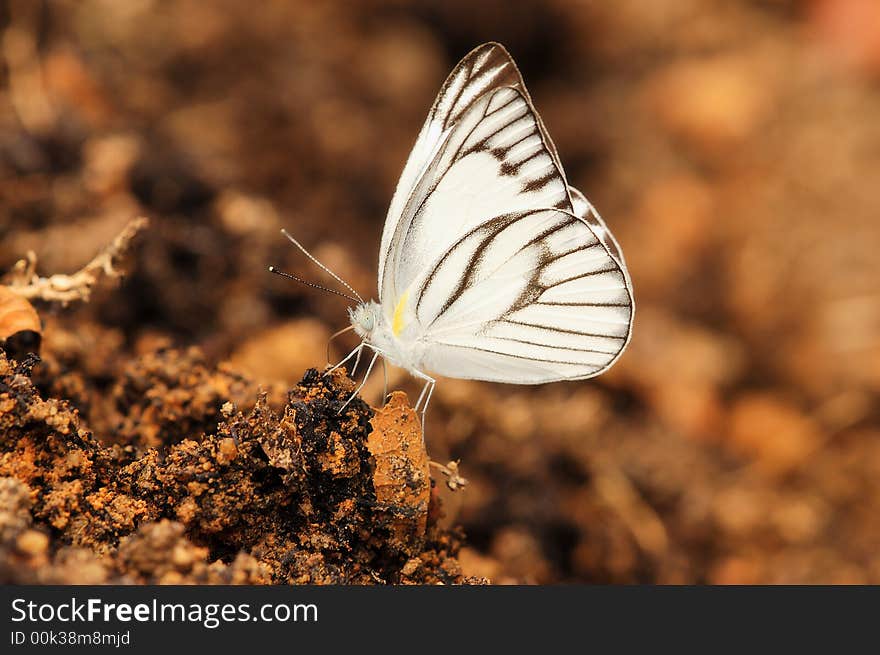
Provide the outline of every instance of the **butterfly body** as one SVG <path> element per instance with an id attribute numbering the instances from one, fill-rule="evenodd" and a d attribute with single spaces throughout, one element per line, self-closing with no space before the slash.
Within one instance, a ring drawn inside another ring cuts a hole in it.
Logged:
<path id="1" fill-rule="evenodd" d="M 401 317 L 406 307 L 398 307 L 398 313 L 389 317 L 384 313 L 380 304 L 374 301 L 369 301 L 349 309 L 351 324 L 363 343 L 381 355 L 391 364 L 405 369 L 416 376 L 424 372 L 421 367 L 427 344 L 419 338 L 418 326 L 411 323 L 404 323 Z"/>

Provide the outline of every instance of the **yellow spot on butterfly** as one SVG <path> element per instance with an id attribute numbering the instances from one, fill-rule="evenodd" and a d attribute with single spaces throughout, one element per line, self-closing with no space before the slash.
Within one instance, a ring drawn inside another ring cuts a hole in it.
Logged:
<path id="1" fill-rule="evenodd" d="M 395 336 L 399 336 L 404 327 L 403 320 L 403 314 L 408 299 L 409 291 L 404 292 L 394 310 L 392 322 L 392 331 Z"/>

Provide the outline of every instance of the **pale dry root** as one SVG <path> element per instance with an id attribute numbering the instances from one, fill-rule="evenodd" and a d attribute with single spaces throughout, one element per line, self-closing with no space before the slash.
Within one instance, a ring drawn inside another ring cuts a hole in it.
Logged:
<path id="1" fill-rule="evenodd" d="M 92 290 L 102 276 L 113 278 L 121 277 L 123 273 L 117 267 L 118 263 L 131 247 L 132 242 L 136 235 L 148 226 L 149 222 L 146 217 L 137 217 L 128 223 L 116 238 L 80 270 L 72 274 L 56 274 L 46 277 L 41 277 L 36 273 L 37 257 L 33 251 L 29 251 L 24 259 L 18 261 L 6 277 L 6 284 L 8 288 L 22 298 L 30 300 L 35 299 L 52 302 L 58 302 L 65 305 L 73 301 L 88 301 Z"/>
<path id="2" fill-rule="evenodd" d="M 445 477 L 446 486 L 452 491 L 456 491 L 464 488 L 468 485 L 468 480 L 460 474 L 459 467 L 459 461 L 451 461 L 444 465 L 442 463 L 431 460 L 429 465 L 439 470 Z"/>

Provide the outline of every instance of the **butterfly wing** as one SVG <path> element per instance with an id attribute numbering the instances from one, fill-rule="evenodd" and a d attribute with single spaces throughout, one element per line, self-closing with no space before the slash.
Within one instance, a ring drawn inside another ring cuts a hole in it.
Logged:
<path id="1" fill-rule="evenodd" d="M 504 212 L 554 206 L 572 211 L 573 207 L 557 152 L 529 98 L 520 74 L 507 51 L 500 44 L 487 43 L 472 51 L 456 66 L 443 85 L 423 127 L 405 167 L 390 206 L 383 233 L 379 263 L 379 299 L 389 316 L 407 289 L 458 237 L 490 216 Z"/>
<path id="2" fill-rule="evenodd" d="M 567 185 L 557 152 L 531 102 L 520 75 L 507 52 L 498 44 L 485 44 L 467 55 L 446 80 L 413 149 L 394 197 L 383 234 L 379 276 L 380 304 L 396 336 L 424 343 L 423 367 L 441 375 L 521 384 L 585 378 L 599 374 L 614 362 L 629 341 L 633 308 L 631 285 L 620 249 L 604 223 L 582 194 Z"/>
<path id="3" fill-rule="evenodd" d="M 423 331 L 422 340 L 427 344 L 423 364 L 429 371 L 453 377 L 525 384 L 594 377 L 612 365 L 629 342 L 633 313 L 632 289 L 627 271 L 587 222 L 567 211 L 550 208 L 507 214 L 490 219 L 462 236 L 447 252 L 416 289 L 413 299 L 415 318 Z"/>
<path id="4" fill-rule="evenodd" d="M 617 262 L 625 273 L 627 272 L 621 248 L 601 217 L 592 205 L 579 190 L 569 186 L 569 193 L 572 200 L 573 213 L 587 223 L 595 235 L 605 246 L 610 254 Z"/>

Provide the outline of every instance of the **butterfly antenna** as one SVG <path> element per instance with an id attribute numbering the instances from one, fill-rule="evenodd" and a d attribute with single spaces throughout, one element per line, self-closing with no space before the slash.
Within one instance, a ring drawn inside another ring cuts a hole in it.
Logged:
<path id="1" fill-rule="evenodd" d="M 304 248 L 286 229 L 281 229 L 282 234 L 298 248 L 314 263 L 340 283 L 356 297 L 356 300 L 362 303 L 364 302 L 358 293 L 351 286 L 335 273 L 322 263 Z"/>
<path id="2" fill-rule="evenodd" d="M 305 285 L 343 297 L 354 302 L 363 302 L 363 299 L 353 297 L 338 291 L 303 279 L 297 276 L 280 270 L 272 265 L 268 267 L 269 272 L 273 273 L 278 275 L 301 283 Z"/>

